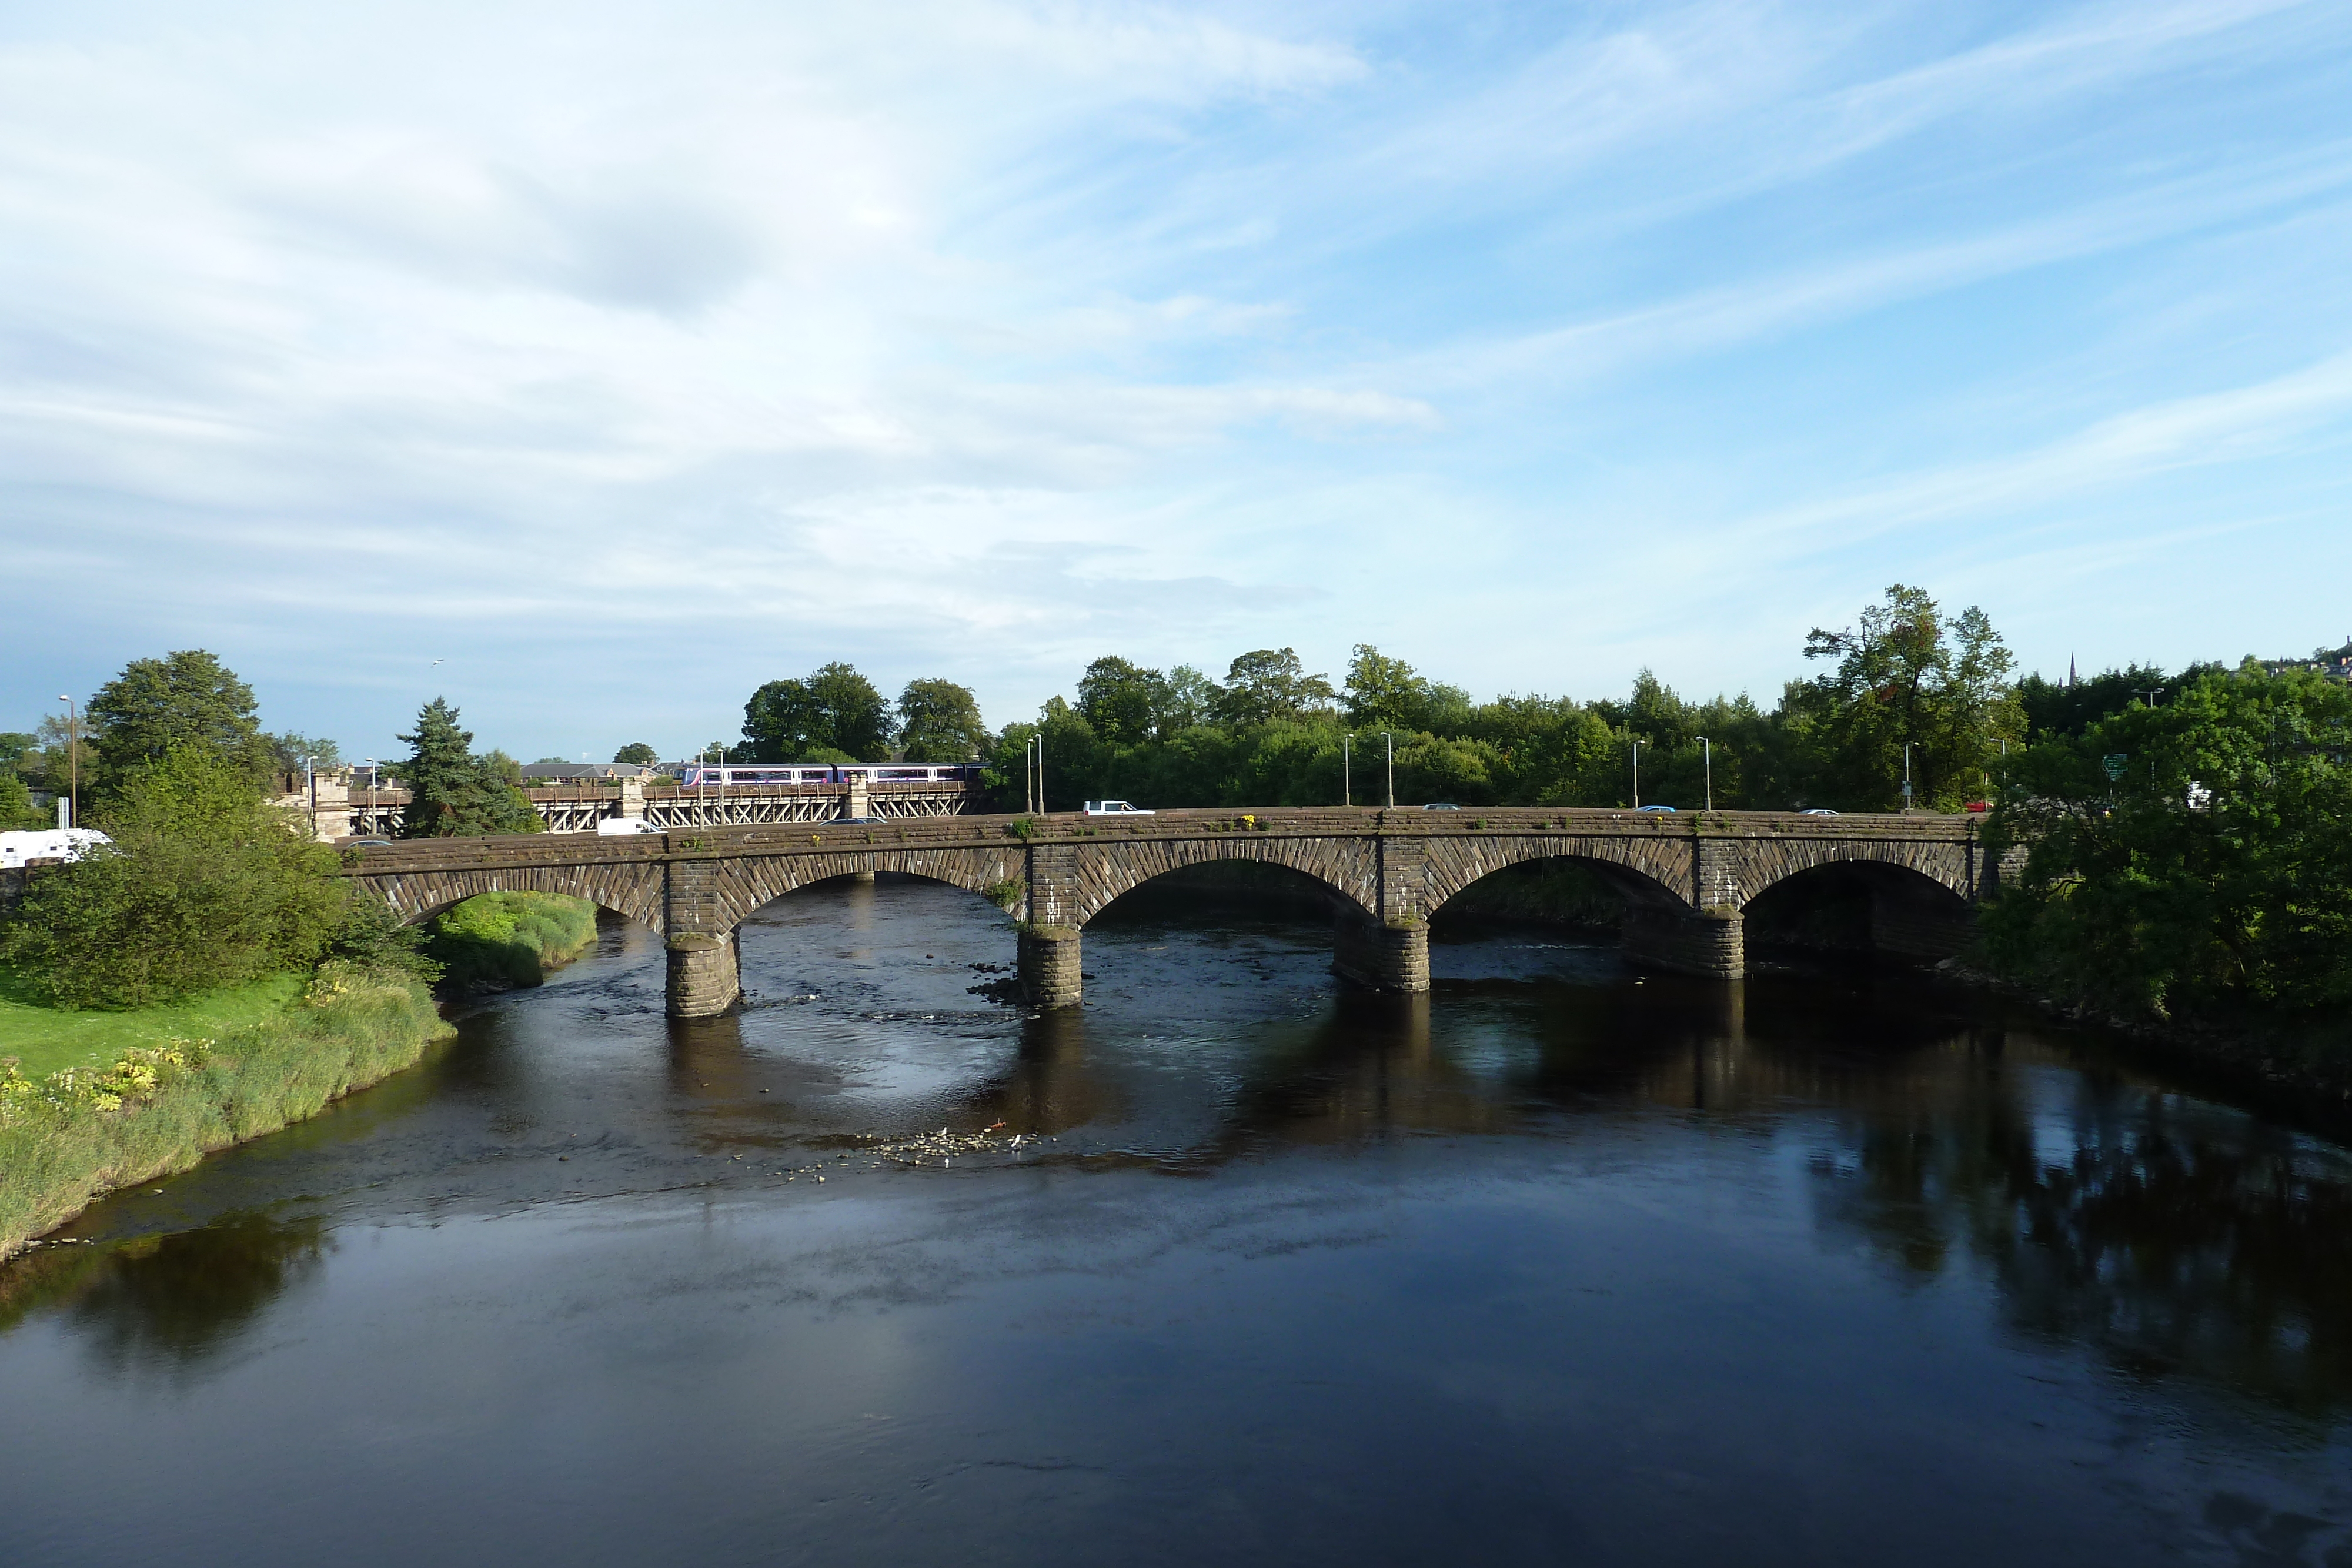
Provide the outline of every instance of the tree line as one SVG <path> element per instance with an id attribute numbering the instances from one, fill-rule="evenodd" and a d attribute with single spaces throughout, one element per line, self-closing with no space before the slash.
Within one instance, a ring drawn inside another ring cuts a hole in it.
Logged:
<path id="1" fill-rule="evenodd" d="M 1117 654 L 1097 659 L 1034 717 L 990 736 L 968 694 L 948 683 L 915 683 L 900 699 L 901 735 L 924 733 L 921 758 L 986 762 L 985 783 L 1000 810 L 1026 805 L 1031 744 L 1041 739 L 1046 759 L 1045 806 L 1075 809 L 1083 800 L 1111 797 L 1160 807 L 1385 802 L 1392 785 L 1398 804 L 1952 810 L 1988 794 L 1997 762 L 2034 735 L 2033 689 L 2012 677 L 2012 656 L 1980 608 L 1948 615 L 1927 591 L 1898 585 L 1843 630 L 1814 629 L 1803 652 L 1824 665 L 1765 710 L 1746 695 L 1688 700 L 1644 670 L 1622 701 L 1508 693 L 1484 703 L 1369 643 L 1355 647 L 1342 679 L 1308 671 L 1294 648 L 1252 650 L 1231 660 L 1221 682 L 1188 664 L 1156 670 Z M 830 664 L 803 682 L 772 682 L 746 705 L 745 751 L 762 759 L 874 758 L 894 735 L 879 694 L 845 664 Z M 929 734 L 907 721 L 919 712 L 918 686 L 958 693 L 960 723 L 935 747 Z"/>

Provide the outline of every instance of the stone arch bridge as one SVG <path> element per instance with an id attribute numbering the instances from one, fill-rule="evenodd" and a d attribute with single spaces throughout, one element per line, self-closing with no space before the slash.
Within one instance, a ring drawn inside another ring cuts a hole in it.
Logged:
<path id="1" fill-rule="evenodd" d="M 2000 873 L 1973 817 L 1864 815 L 1832 818 L 1757 812 L 1650 814 L 1614 810 L 1509 808 L 1454 811 L 1325 808 L 1170 811 L 1128 818 L 965 816 L 688 830 L 624 837 L 551 835 L 415 841 L 347 851 L 345 872 L 412 922 L 481 892 L 533 890 L 578 895 L 647 925 L 667 938 L 669 1010 L 683 1017 L 719 1013 L 738 998 L 737 927 L 757 908 L 791 890 L 840 876 L 895 871 L 948 883 L 992 899 L 1019 921 L 1019 976 L 1034 1002 L 1060 1007 L 1080 999 L 1080 931 L 1118 895 L 1178 868 L 1238 859 L 1284 866 L 1323 883 L 1339 910 L 1334 967 L 1351 981 L 1384 990 L 1428 988 L 1428 918 L 1475 881 L 1516 863 L 1559 858 L 1585 862 L 1625 896 L 1624 948 L 1639 963 L 1731 979 L 1745 973 L 1743 909 L 1784 879 L 1828 866 L 1851 866 L 1871 884 L 1874 941 L 1883 949 L 1927 957 L 1956 951 Z"/>

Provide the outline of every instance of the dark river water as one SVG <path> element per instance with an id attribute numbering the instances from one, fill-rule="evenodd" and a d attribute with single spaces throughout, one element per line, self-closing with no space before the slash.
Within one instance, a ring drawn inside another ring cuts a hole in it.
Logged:
<path id="1" fill-rule="evenodd" d="M 1406 1001 L 1347 993 L 1329 976 L 1328 927 L 1176 893 L 1129 899 L 1087 929 L 1086 1008 L 1033 1019 L 971 992 L 1013 956 L 1006 924 L 976 898 L 933 883 L 822 886 L 771 906 L 744 931 L 748 1008 L 719 1020 L 666 1020 L 656 941 L 622 925 L 548 986 L 487 1003 L 429 1062 L 300 1126 L 99 1207 L 55 1246 L 0 1272 L 0 1563 L 42 1564 L 1529 1563 L 1955 1564 L 2352 1563 L 2352 1158 L 2341 1145 L 2214 1101 L 1980 998 L 1897 974 L 1789 968 L 1729 986 L 1626 972 L 1612 951 L 1521 928 L 1460 932 L 1434 946 L 1435 991 Z M 994 1125 L 1023 1146 L 886 1159 L 876 1145 Z"/>

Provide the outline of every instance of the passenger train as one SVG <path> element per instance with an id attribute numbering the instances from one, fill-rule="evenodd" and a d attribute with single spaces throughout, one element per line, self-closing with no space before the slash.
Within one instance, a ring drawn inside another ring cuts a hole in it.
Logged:
<path id="1" fill-rule="evenodd" d="M 801 785 L 843 786 L 861 778 L 868 784 L 921 783 L 970 784 L 980 780 L 983 765 L 976 763 L 948 765 L 880 763 L 877 764 L 821 764 L 689 765 L 678 779 L 682 788 Z"/>

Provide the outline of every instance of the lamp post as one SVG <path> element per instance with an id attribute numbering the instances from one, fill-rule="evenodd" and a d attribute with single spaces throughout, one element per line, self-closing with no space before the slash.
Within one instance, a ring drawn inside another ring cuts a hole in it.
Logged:
<path id="1" fill-rule="evenodd" d="M 1711 743 L 1707 737 L 1700 736 L 1703 750 L 1703 767 L 1705 785 L 1705 810 L 1712 811 L 1711 768 Z"/>
<path id="2" fill-rule="evenodd" d="M 1639 781 L 1639 737 L 1632 737 L 1632 747 L 1633 807 L 1636 810 L 1640 809 Z"/>
<path id="3" fill-rule="evenodd" d="M 310 838 L 317 840 L 317 810 L 314 767 L 315 758 L 307 754 L 304 758 L 305 769 L 305 793 L 310 828 Z"/>
<path id="4" fill-rule="evenodd" d="M 1352 806 L 1351 793 L 1350 752 L 1352 737 L 1350 733 L 1343 733 L 1343 806 Z"/>
<path id="5" fill-rule="evenodd" d="M 78 720 L 78 705 L 69 695 L 61 694 L 58 700 L 68 706 L 68 747 L 69 789 L 65 821 L 60 823 L 60 827 L 72 828 L 79 821 L 78 788 L 79 736 Z"/>
<path id="6" fill-rule="evenodd" d="M 1391 810 L 1395 807 L 1393 780 L 1393 736 L 1391 732 L 1381 732 L 1386 745 L 1386 793 L 1387 808 Z"/>
<path id="7" fill-rule="evenodd" d="M 368 800 L 367 813 L 362 836 L 375 836 L 377 832 L 376 819 L 377 761 L 373 758 L 365 758 L 369 771 Z"/>
<path id="8" fill-rule="evenodd" d="M 1904 746 L 1904 778 L 1902 786 L 1903 811 L 1907 815 L 1912 810 L 1914 792 L 1911 773 L 1911 754 L 1913 743 L 1906 742 Z"/>

